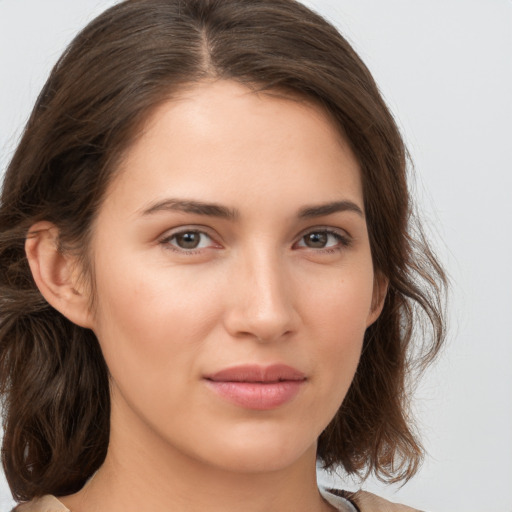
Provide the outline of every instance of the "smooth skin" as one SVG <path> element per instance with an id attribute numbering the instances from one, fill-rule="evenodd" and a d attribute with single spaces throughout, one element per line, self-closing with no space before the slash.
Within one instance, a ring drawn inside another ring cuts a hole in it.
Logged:
<path id="1" fill-rule="evenodd" d="M 75 323 L 95 330 L 111 374 L 112 415 L 110 445 L 105 463 L 84 490 L 60 500 L 74 512 L 126 512 L 146 510 L 176 510 L 188 512 L 318 512 L 332 509 L 317 493 L 315 467 L 317 439 L 342 403 L 355 373 L 366 328 L 379 316 L 387 284 L 374 275 L 366 222 L 359 165 L 331 119 L 319 107 L 300 99 L 253 91 L 230 80 L 198 83 L 156 109 L 127 153 L 99 211 L 94 227 L 91 248 L 95 280 L 95 309 L 89 310 L 90 297 L 72 257 L 57 252 L 57 228 L 45 222 L 34 225 L 26 247 L 34 278 L 47 300 Z M 205 376 L 241 364 L 269 365 L 280 362 L 304 372 L 306 379 L 295 397 L 277 408 L 252 410 L 225 400 L 209 387 Z"/>

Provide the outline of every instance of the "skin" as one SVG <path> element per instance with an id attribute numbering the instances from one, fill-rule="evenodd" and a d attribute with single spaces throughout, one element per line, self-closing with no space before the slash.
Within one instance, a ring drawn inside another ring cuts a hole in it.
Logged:
<path id="1" fill-rule="evenodd" d="M 379 316 L 386 284 L 375 280 L 364 212 L 359 164 L 331 120 L 318 106 L 273 94 L 256 93 L 231 81 L 199 83 L 155 111 L 129 150 L 96 218 L 91 248 L 96 290 L 94 311 L 87 310 L 88 296 L 76 277 L 71 260 L 55 254 L 51 226 L 26 244 L 35 278 L 47 298 L 73 321 L 95 330 L 111 374 L 112 415 L 110 444 L 106 460 L 92 481 L 79 493 L 61 499 L 74 512 L 156 510 L 274 512 L 288 510 L 308 512 L 331 509 L 317 492 L 315 474 L 316 439 L 331 420 L 347 393 L 359 360 L 365 329 Z M 231 403 L 210 390 L 204 376 L 225 368 L 247 363 L 265 365 L 286 363 L 307 376 L 296 397 L 272 410 L 252 410 Z M 216 204 L 229 211 L 231 216 L 217 216 L 163 205 L 168 199 Z M 350 208 L 301 217 L 306 209 L 339 202 Z"/>

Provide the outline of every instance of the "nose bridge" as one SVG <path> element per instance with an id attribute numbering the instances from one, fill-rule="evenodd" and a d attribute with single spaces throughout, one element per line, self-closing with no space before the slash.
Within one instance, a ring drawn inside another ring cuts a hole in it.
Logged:
<path id="1" fill-rule="evenodd" d="M 230 317 L 230 330 L 237 335 L 251 335 L 261 341 L 271 341 L 289 332 L 293 328 L 294 312 L 289 281 L 287 277 L 287 272 L 285 258 L 270 246 L 264 246 L 260 246 L 244 252 L 237 263 L 234 278 L 236 282 Z"/>

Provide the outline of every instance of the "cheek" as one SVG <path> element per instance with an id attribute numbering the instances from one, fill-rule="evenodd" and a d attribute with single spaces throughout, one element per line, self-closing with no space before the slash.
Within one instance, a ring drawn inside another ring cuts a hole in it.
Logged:
<path id="1" fill-rule="evenodd" d="M 317 341 L 311 345 L 310 349 L 321 365 L 317 370 L 324 386 L 325 394 L 332 394 L 331 406 L 335 411 L 343 399 L 353 378 L 359 361 L 372 303 L 373 285 L 373 273 L 370 262 L 358 268 L 353 266 L 351 272 L 339 273 L 343 276 L 337 278 L 333 276 L 310 287 L 307 294 L 303 294 L 305 302 L 300 309 L 307 312 L 306 324 L 315 331 L 310 336 Z"/>
<path id="2" fill-rule="evenodd" d="M 208 339 L 217 322 L 218 314 L 218 301 L 211 299 L 215 287 L 208 282 L 192 280 L 183 272 L 177 272 L 172 267 L 152 273 L 144 266 L 131 262 L 127 266 L 119 265 L 108 273 L 97 276 L 98 286 L 98 300 L 97 335 L 112 379 L 113 391 L 113 403 L 117 401 L 116 411 L 134 410 L 139 417 L 152 418 L 153 425 L 165 425 L 178 414 L 187 415 L 188 402 L 182 398 L 187 396 L 201 372 L 201 357 Z M 128 404 L 128 409 L 120 404 Z"/>
<path id="3" fill-rule="evenodd" d="M 300 294 L 306 302 L 299 307 L 309 317 L 307 321 L 326 334 L 326 340 L 337 336 L 340 342 L 356 339 L 363 335 L 369 322 L 373 296 L 373 272 L 370 259 L 368 262 L 363 261 L 346 269 L 341 269 L 337 272 L 323 276 L 316 276 L 316 282 L 309 282 Z"/>
<path id="4" fill-rule="evenodd" d="M 134 371 L 154 371 L 161 367 L 178 364 L 191 358 L 198 350 L 202 340 L 206 338 L 214 325 L 218 314 L 215 306 L 220 302 L 212 299 L 216 291 L 212 280 L 192 279 L 185 272 L 177 272 L 171 267 L 158 272 L 150 272 L 144 264 L 131 261 L 123 265 L 121 260 L 116 267 L 97 276 L 98 313 L 96 317 L 95 330 L 111 372 L 115 373 L 115 367 L 132 367 Z"/>

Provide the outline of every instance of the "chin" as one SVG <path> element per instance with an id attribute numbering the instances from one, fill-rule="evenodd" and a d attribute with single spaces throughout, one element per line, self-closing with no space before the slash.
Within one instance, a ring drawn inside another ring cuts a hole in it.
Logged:
<path id="1" fill-rule="evenodd" d="M 209 437 L 210 443 L 207 458 L 211 460 L 214 465 L 225 470 L 240 473 L 276 472 L 294 465 L 305 459 L 316 461 L 316 439 L 302 439 L 296 434 L 278 435 L 274 429 L 273 433 L 255 432 L 251 435 L 229 436 L 225 434 L 218 444 L 213 437 Z"/>

